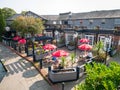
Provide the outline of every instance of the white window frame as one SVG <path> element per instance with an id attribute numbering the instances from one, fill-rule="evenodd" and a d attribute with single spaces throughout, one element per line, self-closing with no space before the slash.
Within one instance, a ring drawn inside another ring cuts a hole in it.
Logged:
<path id="1" fill-rule="evenodd" d="M 89 39 L 91 43 L 92 44 L 88 43 L 91 45 L 94 45 L 94 35 L 85 35 L 85 38 Z M 93 40 L 90 39 L 91 37 L 92 39 Z"/>

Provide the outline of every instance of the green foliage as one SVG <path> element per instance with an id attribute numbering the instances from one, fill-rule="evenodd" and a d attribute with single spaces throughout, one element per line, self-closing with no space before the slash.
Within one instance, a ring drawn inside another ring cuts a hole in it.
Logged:
<path id="1" fill-rule="evenodd" d="M 96 45 L 95 43 L 93 50 L 95 53 L 95 54 L 99 54 L 98 55 L 103 52 L 103 49 L 104 45 L 102 41 L 99 41 L 99 43 L 98 41 Z"/>
<path id="2" fill-rule="evenodd" d="M 120 64 L 119 64 L 116 62 L 111 62 L 108 68 L 106 65 L 100 63 L 96 64 L 98 63 L 93 63 L 93 65 L 89 64 L 86 65 L 86 69 L 87 75 L 84 83 L 80 84 L 79 83 L 76 87 L 75 85 L 75 90 L 117 90 L 117 89 L 120 84 Z"/>
<path id="3" fill-rule="evenodd" d="M 20 16 L 16 18 L 17 19 L 13 21 L 12 26 L 14 29 L 20 32 L 21 32 L 21 33 L 23 36 L 28 33 L 32 33 L 30 34 L 33 35 L 37 33 L 42 33 L 42 30 L 44 30 L 44 28 L 42 20 L 38 18 L 31 17 L 29 16 L 30 17 Z"/>
<path id="4" fill-rule="evenodd" d="M 2 39 L 1 35 L 2 36 L 3 35 L 5 28 L 6 22 L 5 24 L 4 16 L 1 9 L 0 10 L 0 42 Z"/>
<path id="5" fill-rule="evenodd" d="M 102 41 L 98 41 L 100 42 L 97 42 L 97 44 L 95 44 L 92 50 L 94 56 L 96 56 L 95 60 L 99 62 L 104 62 L 104 61 L 106 57 L 105 51 L 103 50 L 104 46 L 103 42 Z"/>
<path id="6" fill-rule="evenodd" d="M 75 61 L 75 54 L 73 53 L 70 54 L 72 64 L 72 66 Z"/>
<path id="7" fill-rule="evenodd" d="M 61 61 L 62 59 L 61 64 L 64 68 L 66 59 L 65 57 L 61 57 Z"/>
<path id="8" fill-rule="evenodd" d="M 75 46 L 75 41 L 70 41 L 69 44 L 71 46 Z"/>
<path id="9" fill-rule="evenodd" d="M 12 9 L 7 7 L 6 7 L 2 9 L 3 14 L 5 19 L 6 19 L 11 16 L 17 13 Z"/>
<path id="10" fill-rule="evenodd" d="M 27 14 L 25 13 L 29 11 L 27 11 L 22 11 L 21 14 L 23 15 Z"/>

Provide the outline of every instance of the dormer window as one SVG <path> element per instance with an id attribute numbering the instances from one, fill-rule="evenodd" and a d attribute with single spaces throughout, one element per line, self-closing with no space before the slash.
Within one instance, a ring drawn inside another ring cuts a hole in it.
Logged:
<path id="1" fill-rule="evenodd" d="M 84 23 L 83 22 L 83 20 L 80 20 L 80 24 Z"/>
<path id="2" fill-rule="evenodd" d="M 101 23 L 104 24 L 105 24 L 105 19 L 102 19 Z"/>
<path id="3" fill-rule="evenodd" d="M 93 22 L 93 20 L 89 20 L 89 23 L 92 24 Z"/>

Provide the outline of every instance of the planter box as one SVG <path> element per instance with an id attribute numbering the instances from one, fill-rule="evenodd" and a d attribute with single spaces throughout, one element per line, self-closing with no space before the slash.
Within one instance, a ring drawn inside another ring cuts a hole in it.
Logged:
<path id="1" fill-rule="evenodd" d="M 116 54 L 117 50 L 113 50 L 109 52 L 110 57 L 112 57 Z"/>
<path id="2" fill-rule="evenodd" d="M 65 46 L 64 42 L 63 44 L 58 43 L 60 44 L 57 44 L 57 47 L 60 48 Z"/>
<path id="3" fill-rule="evenodd" d="M 75 48 L 75 46 L 71 46 L 69 45 L 67 46 L 68 50 L 74 50 Z"/>
<path id="4" fill-rule="evenodd" d="M 43 53 L 45 54 L 35 54 L 35 60 L 38 61 L 41 59 L 43 59 L 46 55 L 47 57 L 48 53 Z"/>
<path id="5" fill-rule="evenodd" d="M 28 50 L 27 55 L 28 56 L 32 56 L 33 54 L 33 50 Z"/>
<path id="6" fill-rule="evenodd" d="M 49 79 L 50 79 L 52 83 L 64 82 L 69 81 L 77 80 L 77 72 L 76 68 L 69 68 L 67 69 L 59 69 L 48 71 Z"/>

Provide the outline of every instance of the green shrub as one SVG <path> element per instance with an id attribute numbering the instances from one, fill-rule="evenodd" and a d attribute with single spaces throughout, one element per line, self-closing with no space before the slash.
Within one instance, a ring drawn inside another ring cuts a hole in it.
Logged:
<path id="1" fill-rule="evenodd" d="M 93 65 L 90 64 L 86 65 L 86 69 L 87 75 L 84 83 L 80 84 L 76 86 L 75 85 L 75 90 L 117 90 L 117 89 L 120 84 L 120 64 L 119 64 L 115 62 L 111 62 L 109 66 L 107 67 L 106 65 L 99 63 L 93 63 Z"/>

